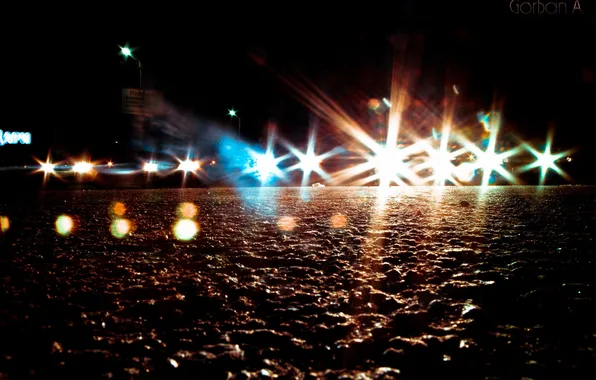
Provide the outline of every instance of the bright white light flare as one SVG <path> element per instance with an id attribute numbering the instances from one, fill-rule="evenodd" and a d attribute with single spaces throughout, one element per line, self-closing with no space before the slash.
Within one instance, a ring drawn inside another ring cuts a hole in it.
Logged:
<path id="1" fill-rule="evenodd" d="M 177 169 L 186 172 L 193 172 L 197 171 L 200 167 L 200 165 L 198 161 L 194 161 L 186 159 L 188 160 L 182 161 Z"/>
<path id="2" fill-rule="evenodd" d="M 326 153 L 319 155 L 316 154 L 315 149 L 316 135 L 314 129 L 310 131 L 308 144 L 306 154 L 300 151 L 288 143 L 285 144 L 290 152 L 299 159 L 298 163 L 288 168 L 287 171 L 299 169 L 303 172 L 302 181 L 302 186 L 307 186 L 312 172 L 316 173 L 322 178 L 328 181 L 332 179 L 321 167 L 322 161 L 336 154 L 337 150 L 335 149 Z"/>
<path id="3" fill-rule="evenodd" d="M 500 128 L 500 119 L 498 113 L 494 118 L 493 124 L 489 126 L 490 135 L 486 151 L 483 151 L 464 137 L 457 134 L 458 141 L 471 153 L 478 158 L 474 164 L 475 168 L 482 169 L 483 173 L 482 182 L 482 186 L 489 186 L 492 172 L 496 172 L 511 183 L 516 184 L 517 180 L 503 165 L 508 158 L 518 153 L 520 149 L 519 147 L 500 153 L 495 152 L 496 148 L 497 138 Z"/>
<path id="4" fill-rule="evenodd" d="M 158 165 L 157 163 L 149 162 L 144 164 L 144 171 L 147 172 L 157 172 L 158 170 Z"/>
<path id="5" fill-rule="evenodd" d="M 536 157 L 536 161 L 519 169 L 520 173 L 538 167 L 540 168 L 540 173 L 539 184 L 544 186 L 546 179 L 546 175 L 551 169 L 564 178 L 569 179 L 569 176 L 560 168 L 556 165 L 556 161 L 570 153 L 569 151 L 553 154 L 551 153 L 552 139 L 552 132 L 549 132 L 544 153 L 541 153 L 528 144 L 523 145 Z"/>
<path id="6" fill-rule="evenodd" d="M 47 174 L 52 173 L 55 171 L 55 165 L 51 163 L 47 162 L 45 163 L 41 163 L 41 168 L 40 170 Z"/>
<path id="7" fill-rule="evenodd" d="M 80 174 L 84 174 L 89 173 L 93 170 L 93 166 L 91 163 L 87 162 L 79 162 L 74 165 L 73 170 L 75 172 Z"/>

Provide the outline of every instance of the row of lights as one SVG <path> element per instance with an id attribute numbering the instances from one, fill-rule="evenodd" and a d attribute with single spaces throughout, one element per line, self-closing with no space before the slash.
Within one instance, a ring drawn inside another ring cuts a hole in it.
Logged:
<path id="1" fill-rule="evenodd" d="M 180 241 L 192 241 L 200 230 L 200 226 L 195 220 L 198 213 L 198 209 L 193 203 L 182 203 L 177 209 L 178 219 L 173 225 L 172 230 L 175 238 Z M 111 213 L 114 217 L 110 225 L 110 232 L 115 238 L 122 239 L 131 235 L 134 229 L 134 224 L 130 220 L 123 218 L 127 208 L 120 202 L 116 202 L 111 209 Z M 55 228 L 57 233 L 62 236 L 69 236 L 74 232 L 76 224 L 74 218 L 64 214 L 57 217 L 55 224 Z M 6 216 L 0 216 L 0 233 L 6 233 L 10 227 L 10 219 Z"/>
<path id="2" fill-rule="evenodd" d="M 200 169 L 201 165 L 199 161 L 188 159 L 184 161 L 181 161 L 177 169 L 178 170 L 186 172 L 195 172 Z M 79 174 L 87 174 L 92 172 L 94 168 L 94 164 L 86 161 L 76 162 L 72 167 L 72 172 Z M 49 160 L 45 162 L 40 162 L 40 168 L 39 170 L 47 174 L 54 173 L 56 170 L 57 164 L 51 163 Z M 143 170 L 146 172 L 158 172 L 158 164 L 152 161 L 144 163 Z M 107 164 L 108 167 L 113 167 L 114 163 L 110 160 Z M 210 164 L 215 165 L 215 160 L 211 160 Z"/>
<path id="3" fill-rule="evenodd" d="M 308 183 L 310 173 L 315 172 L 328 181 L 340 178 L 342 182 L 349 180 L 358 185 L 365 185 L 378 180 L 381 186 L 394 184 L 405 185 L 407 181 L 416 184 L 426 184 L 431 182 L 436 186 L 443 186 L 448 183 L 458 185 L 472 182 L 478 171 L 482 171 L 482 185 L 486 186 L 490 184 L 495 175 L 499 175 L 511 183 L 517 183 L 514 172 L 523 172 L 535 169 L 540 169 L 540 185 L 545 184 L 547 172 L 552 171 L 568 179 L 570 178 L 556 163 L 571 151 L 552 154 L 551 149 L 551 135 L 548 138 L 544 152 L 540 152 L 525 143 L 511 150 L 497 149 L 497 137 L 500 127 L 500 117 L 498 112 L 481 112 L 477 113 L 478 121 L 490 135 L 487 142 L 486 151 L 480 149 L 461 134 L 452 132 L 451 121 L 444 123 L 441 138 L 433 127 L 433 140 L 441 140 L 438 149 L 424 139 L 416 138 L 417 142 L 408 147 L 402 148 L 397 143 L 405 100 L 394 76 L 392 80 L 392 92 L 390 98 L 371 99 L 368 104 L 369 108 L 376 111 L 384 104 L 383 110 L 391 109 L 387 123 L 386 143 L 378 143 L 353 121 L 350 117 L 319 89 L 285 80 L 297 93 L 301 101 L 318 114 L 324 114 L 331 123 L 360 142 L 368 151 L 361 155 L 367 161 L 330 175 L 321 168 L 320 163 L 334 152 L 319 156 L 314 153 L 314 134 L 309 140 L 309 149 L 305 154 L 294 149 L 291 151 L 300 159 L 300 163 L 287 170 L 303 169 L 302 186 Z M 261 154 L 250 151 L 255 163 L 242 172 L 246 174 L 255 174 L 263 184 L 273 177 L 283 177 L 286 170 L 282 170 L 276 165 L 287 156 L 275 157 L 268 142 L 267 153 Z M 510 171 L 503 166 L 510 158 L 524 148 L 537 158 L 535 162 Z M 413 165 L 406 164 L 407 152 L 413 153 L 416 149 L 425 151 L 429 157 L 425 162 Z M 120 55 L 126 60 L 130 58 L 139 62 L 139 69 L 143 66 L 134 54 L 134 49 L 126 45 L 120 47 Z M 470 153 L 474 162 L 465 162 L 455 167 L 453 161 L 464 153 Z M 238 120 L 238 135 L 240 135 L 240 118 L 236 110 L 230 108 L 227 115 Z M 147 163 L 144 168 L 146 172 L 154 172 L 158 170 L 156 163 Z M 463 147 L 449 146 L 452 135 L 459 140 Z M 198 167 L 181 164 L 180 170 L 195 171 Z M 367 173 L 374 168 L 374 174 L 362 179 L 357 178 Z M 452 90 L 457 97 L 461 94 L 455 83 Z M 433 173 L 420 177 L 419 173 Z M 567 156 L 567 161 L 571 162 L 572 158 Z"/>
<path id="4" fill-rule="evenodd" d="M 195 238 L 200 229 L 199 223 L 195 221 L 198 210 L 192 203 L 184 203 L 179 207 L 178 220 L 174 225 L 172 230 L 176 239 L 182 241 L 189 241 Z M 131 235 L 134 229 L 134 224 L 129 220 L 124 218 L 125 209 L 122 203 L 117 203 L 113 210 L 114 217 L 110 226 L 110 232 L 116 238 L 123 239 Z M 60 215 L 55 222 L 56 232 L 62 236 L 68 236 L 72 234 L 75 229 L 75 221 L 70 215 Z M 291 216 L 284 216 L 279 218 L 277 225 L 280 231 L 285 232 L 292 232 L 297 226 L 297 219 Z M 336 214 L 331 217 L 330 222 L 331 227 L 337 229 L 345 228 L 348 222 L 346 216 L 342 214 Z M 10 222 L 8 217 L 0 216 L 0 233 L 6 233 L 10 227 Z M 117 211 L 122 209 L 122 213 Z"/>

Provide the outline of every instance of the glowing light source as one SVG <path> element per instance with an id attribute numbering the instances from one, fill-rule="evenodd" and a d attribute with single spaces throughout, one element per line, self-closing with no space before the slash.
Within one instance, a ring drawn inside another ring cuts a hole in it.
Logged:
<path id="1" fill-rule="evenodd" d="M 372 98 L 374 99 L 370 99 L 368 103 L 369 108 L 373 110 L 377 110 L 379 108 L 380 104 L 380 102 L 376 99 Z"/>
<path id="2" fill-rule="evenodd" d="M 409 176 L 409 169 L 404 162 L 404 157 L 403 152 L 395 148 L 380 146 L 377 149 L 376 154 L 369 159 L 375 172 L 374 179 L 379 179 L 379 187 L 387 187 L 394 183 L 401 185 L 408 185 L 399 176 Z"/>
<path id="3" fill-rule="evenodd" d="M 73 171 L 80 174 L 84 174 L 89 173 L 93 170 L 93 166 L 91 163 L 87 162 L 77 162 L 73 167 Z"/>
<path id="4" fill-rule="evenodd" d="M 0 216 L 0 232 L 5 233 L 10 227 L 10 222 L 8 217 L 4 216 Z"/>
<path id="5" fill-rule="evenodd" d="M 62 215 L 57 218 L 55 225 L 56 227 L 56 231 L 61 235 L 65 236 L 70 234 L 71 233 L 74 226 L 74 222 L 72 218 L 66 215 Z"/>
<path id="6" fill-rule="evenodd" d="M 132 49 L 127 45 L 123 46 L 119 46 L 120 48 L 120 55 L 122 55 L 123 56 L 125 60 L 129 58 L 135 58 L 133 54 L 133 49 Z"/>
<path id="7" fill-rule="evenodd" d="M 111 209 L 111 212 L 115 215 L 119 217 L 123 217 L 126 212 L 126 206 L 121 202 L 118 202 L 114 203 Z"/>
<path id="8" fill-rule="evenodd" d="M 120 239 L 125 237 L 130 233 L 131 229 L 131 222 L 125 219 L 115 219 L 112 223 L 110 227 L 111 232 L 113 236 Z"/>
<path id="9" fill-rule="evenodd" d="M 322 161 L 321 157 L 317 156 L 313 153 L 310 153 L 300 158 L 300 165 L 303 170 L 303 171 L 307 172 L 315 171 L 319 169 Z"/>
<path id="10" fill-rule="evenodd" d="M 195 218 L 198 214 L 198 209 L 196 205 L 192 203 L 188 202 L 184 202 L 178 207 L 177 211 L 180 217 L 184 219 L 191 219 Z"/>
<path id="11" fill-rule="evenodd" d="M 194 161 L 187 159 L 187 160 L 180 162 L 178 169 L 179 170 L 186 172 L 192 172 L 196 171 L 200 168 L 200 164 L 198 161 Z"/>
<path id="12" fill-rule="evenodd" d="M 52 173 L 53 173 L 55 169 L 55 165 L 49 162 L 44 162 L 46 163 L 41 163 L 41 167 L 40 170 L 47 174 Z"/>
<path id="13" fill-rule="evenodd" d="M 380 182 L 385 185 L 390 185 L 397 173 L 399 169 L 399 165 L 398 161 L 400 158 L 396 153 L 385 148 L 379 151 L 373 160 L 375 171 L 379 178 Z"/>
<path id="14" fill-rule="evenodd" d="M 241 124 L 241 120 L 239 116 L 238 115 L 237 111 L 233 109 L 229 109 L 228 112 L 228 114 L 232 119 L 235 118 L 238 120 L 238 133 L 240 136 Z"/>
<path id="15" fill-rule="evenodd" d="M 19 144 L 31 145 L 31 133 L 27 132 L 5 132 L 0 129 L 0 146 L 8 144 Z"/>
<path id="16" fill-rule="evenodd" d="M 328 181 L 332 178 L 320 167 L 323 160 L 333 155 L 337 152 L 337 148 L 321 155 L 317 155 L 315 151 L 315 145 L 316 137 L 314 129 L 311 129 L 309 136 L 308 145 L 305 153 L 300 152 L 300 151 L 286 142 L 286 146 L 291 153 L 299 159 L 299 163 L 287 169 L 288 172 L 299 168 L 303 173 L 302 182 L 302 186 L 308 186 L 310 175 L 313 171 L 323 178 Z"/>
<path id="17" fill-rule="evenodd" d="M 262 182 L 266 182 L 272 175 L 279 172 L 278 164 L 277 160 L 272 153 L 267 153 L 265 154 L 260 154 L 254 158 L 254 170 Z"/>
<path id="18" fill-rule="evenodd" d="M 536 161 L 519 169 L 520 172 L 527 171 L 539 167 L 540 169 L 539 185 L 544 185 L 548 171 L 551 170 L 568 180 L 569 177 L 563 170 L 556 165 L 556 161 L 569 154 L 569 151 L 553 154 L 551 153 L 552 139 L 552 132 L 548 133 L 545 149 L 543 153 L 541 153 L 528 144 L 524 146 L 536 157 Z"/>
<path id="19" fill-rule="evenodd" d="M 454 151 L 450 151 L 449 143 L 451 138 L 451 126 L 449 123 L 445 123 L 440 134 L 440 144 L 438 149 L 433 148 L 430 143 L 426 142 L 423 145 L 429 158 L 422 164 L 417 167 L 418 170 L 428 168 L 432 169 L 433 175 L 426 179 L 434 180 L 434 186 L 444 186 L 448 182 L 458 185 L 457 181 L 454 176 L 456 169 L 452 162 L 455 159 L 460 155 L 465 153 L 467 149 L 463 148 Z M 451 148 L 456 148 L 456 146 L 451 146 Z M 434 129 L 432 131 L 436 133 Z"/>
<path id="20" fill-rule="evenodd" d="M 451 162 L 451 157 L 448 152 L 443 152 L 439 151 L 435 156 L 431 158 L 431 164 L 433 171 L 433 175 L 435 179 L 435 186 L 444 186 L 447 180 L 451 180 L 454 166 Z"/>
<path id="21" fill-rule="evenodd" d="M 511 183 L 517 183 L 516 179 L 503 165 L 506 159 L 518 153 L 520 149 L 519 146 L 510 150 L 499 153 L 495 152 L 496 148 L 497 138 L 500 128 L 500 115 L 497 113 L 491 113 L 492 119 L 490 120 L 492 123 L 485 126 L 490 132 L 488 144 L 485 151 L 483 151 L 475 145 L 460 135 L 457 136 L 460 142 L 470 153 L 474 155 L 477 159 L 474 163 L 474 168 L 482 169 L 483 173 L 482 182 L 482 186 L 489 186 L 492 173 L 495 172 L 499 174 Z M 486 116 L 483 120 L 487 120 L 488 116 L 481 114 Z"/>
<path id="22" fill-rule="evenodd" d="M 144 164 L 144 166 L 143 170 L 146 172 L 157 172 L 158 170 L 158 163 L 148 162 Z"/>
<path id="23" fill-rule="evenodd" d="M 174 225 L 173 232 L 176 238 L 181 241 L 190 241 L 195 237 L 199 230 L 198 224 L 191 220 L 185 219 L 180 220 Z"/>
<path id="24" fill-rule="evenodd" d="M 111 161 L 110 160 L 107 164 L 108 167 L 112 167 L 113 166 L 113 162 Z"/>

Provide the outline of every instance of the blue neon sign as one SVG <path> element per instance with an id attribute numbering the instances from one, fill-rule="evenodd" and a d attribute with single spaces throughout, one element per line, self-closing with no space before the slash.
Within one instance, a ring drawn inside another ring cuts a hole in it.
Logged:
<path id="1" fill-rule="evenodd" d="M 31 145 L 31 133 L 27 132 L 5 132 L 0 129 L 0 146 L 8 144 L 19 144 Z"/>

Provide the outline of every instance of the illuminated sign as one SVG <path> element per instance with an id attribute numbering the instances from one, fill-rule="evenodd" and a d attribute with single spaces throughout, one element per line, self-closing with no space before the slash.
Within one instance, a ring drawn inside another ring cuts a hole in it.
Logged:
<path id="1" fill-rule="evenodd" d="M 31 133 L 27 132 L 5 132 L 0 129 L 0 146 L 7 144 L 24 144 L 28 145 L 31 144 Z"/>

